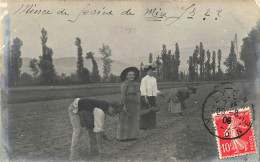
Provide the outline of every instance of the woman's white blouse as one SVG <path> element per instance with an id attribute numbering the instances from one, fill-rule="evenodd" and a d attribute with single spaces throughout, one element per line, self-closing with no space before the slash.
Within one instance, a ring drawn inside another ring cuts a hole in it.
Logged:
<path id="1" fill-rule="evenodd" d="M 144 96 L 157 96 L 157 94 L 161 91 L 158 91 L 157 87 L 157 83 L 156 78 L 148 76 L 147 74 L 142 80 L 141 83 L 140 87 L 141 95 Z"/>

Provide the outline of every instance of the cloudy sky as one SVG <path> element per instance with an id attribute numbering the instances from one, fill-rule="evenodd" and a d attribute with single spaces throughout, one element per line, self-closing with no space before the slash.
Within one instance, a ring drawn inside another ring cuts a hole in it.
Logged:
<path id="1" fill-rule="evenodd" d="M 230 41 L 234 39 L 235 32 L 238 36 L 238 46 L 242 44 L 242 40 L 256 23 L 259 18 L 259 9 L 253 1 L 235 1 L 223 2 L 221 1 L 209 2 L 205 1 L 191 1 L 181 2 L 177 1 L 169 2 L 114 2 L 110 2 L 106 1 L 102 2 L 66 2 L 62 1 L 58 2 L 24 3 L 9 3 L 8 7 L 11 20 L 10 26 L 11 34 L 11 40 L 17 36 L 23 41 L 22 52 L 22 57 L 38 58 L 41 53 L 41 44 L 40 37 L 42 28 L 46 29 L 48 33 L 48 40 L 47 45 L 53 49 L 54 53 L 53 57 L 55 58 L 76 56 L 76 47 L 74 44 L 76 36 L 82 39 L 83 54 L 92 50 L 96 56 L 100 56 L 98 49 L 104 43 L 110 46 L 112 50 L 112 59 L 124 59 L 128 57 L 136 57 L 147 54 L 151 52 L 157 54 L 161 51 L 162 44 L 166 44 L 168 48 L 173 49 L 176 42 L 178 42 L 181 49 L 188 48 L 193 48 L 201 42 L 203 42 L 205 48 L 210 50 L 225 49 L 230 49 Z M 177 21 L 167 26 L 164 24 L 177 18 L 169 18 L 167 22 L 165 18 L 146 18 L 152 15 L 144 15 L 147 8 L 152 9 L 156 8 L 156 11 L 163 11 L 167 17 L 177 17 L 184 13 Z M 49 10 L 52 14 L 48 15 L 36 14 L 27 14 L 23 11 L 28 4 L 35 5 L 30 9 Z M 112 10 L 113 16 L 90 15 L 90 14 L 83 15 L 82 10 L 89 12 L 95 10 L 103 12 L 104 11 L 108 12 Z M 128 16 L 122 16 L 120 12 L 130 9 L 136 15 Z M 69 15 L 56 15 L 57 11 L 63 10 L 64 8 Z M 187 8 L 193 4 L 196 4 L 185 12 L 182 7 Z M 182 59 L 187 59 L 189 56 L 181 56 Z M 77 18 L 76 22 L 71 22 L 67 20 L 74 20 Z M 146 21 L 154 19 L 162 21 Z M 204 16 L 208 10 L 209 16 Z M 186 18 L 193 15 L 193 19 Z"/>

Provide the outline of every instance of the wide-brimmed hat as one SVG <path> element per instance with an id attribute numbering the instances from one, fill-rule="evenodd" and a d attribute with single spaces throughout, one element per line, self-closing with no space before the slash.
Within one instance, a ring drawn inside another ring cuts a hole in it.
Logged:
<path id="1" fill-rule="evenodd" d="M 126 76 L 129 71 L 133 71 L 135 73 L 135 77 L 134 80 L 135 80 L 140 76 L 140 72 L 139 72 L 138 68 L 134 67 L 129 67 L 125 69 L 124 69 L 121 74 L 120 77 L 121 80 L 124 81 L 126 80 Z"/>
<path id="2" fill-rule="evenodd" d="M 150 69 L 155 70 L 156 68 L 157 67 L 153 64 L 149 64 L 151 65 L 145 65 L 144 68 L 145 73 L 146 72 Z"/>

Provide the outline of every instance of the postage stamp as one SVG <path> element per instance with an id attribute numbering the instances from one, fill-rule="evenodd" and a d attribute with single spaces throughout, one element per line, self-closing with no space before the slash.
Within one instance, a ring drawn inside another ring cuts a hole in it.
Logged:
<path id="1" fill-rule="evenodd" d="M 251 111 L 249 106 L 245 108 L 236 109 L 232 111 L 227 111 L 217 112 L 212 114 L 214 127 L 215 127 L 215 131 L 217 143 L 219 155 L 219 158 L 222 159 L 230 157 L 239 156 L 249 154 L 256 153 L 257 151 L 254 134 L 253 129 L 253 124 L 251 116 Z"/>

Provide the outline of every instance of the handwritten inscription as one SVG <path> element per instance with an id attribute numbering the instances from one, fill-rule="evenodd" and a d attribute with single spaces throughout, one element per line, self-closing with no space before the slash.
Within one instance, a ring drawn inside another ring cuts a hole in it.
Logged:
<path id="1" fill-rule="evenodd" d="M 167 26 L 171 25 L 179 20 L 184 18 L 192 20 L 196 15 L 196 5 L 195 3 L 185 6 L 181 7 L 181 12 L 177 13 L 168 12 L 161 8 L 147 8 L 142 12 L 144 13 L 135 13 L 134 9 L 130 8 L 120 10 L 114 10 L 105 6 L 99 7 L 98 8 L 89 3 L 88 4 L 81 9 L 80 9 L 78 13 L 71 14 L 68 9 L 64 8 L 60 10 L 56 10 L 56 11 L 48 9 L 43 9 L 39 6 L 35 4 L 23 4 L 18 7 L 12 14 L 13 15 L 55 15 L 66 16 L 68 17 L 67 21 L 73 23 L 77 22 L 80 18 L 80 17 L 89 16 L 105 16 L 110 17 L 115 15 L 128 16 L 134 16 L 138 15 L 143 16 L 147 22 L 163 22 L 165 26 Z M 211 16 L 215 16 L 215 20 L 218 20 L 221 16 L 222 9 L 218 9 L 213 11 L 209 8 L 205 10 L 205 14 L 203 16 L 203 20 Z"/>

